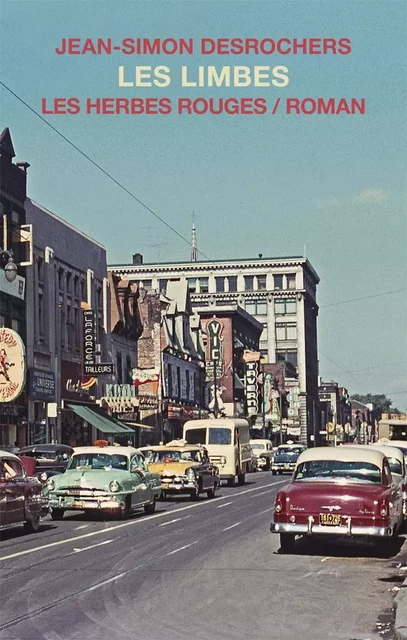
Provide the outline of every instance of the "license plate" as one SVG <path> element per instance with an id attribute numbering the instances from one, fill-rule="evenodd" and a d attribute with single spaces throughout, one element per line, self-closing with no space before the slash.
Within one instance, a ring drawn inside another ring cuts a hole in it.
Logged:
<path id="1" fill-rule="evenodd" d="M 62 497 L 60 498 L 60 502 L 61 506 L 69 506 L 73 504 L 75 498 L 67 496 L 69 497 Z"/>
<path id="2" fill-rule="evenodd" d="M 287 464 L 283 467 L 286 469 L 290 469 L 291 468 L 289 464 Z"/>
<path id="3" fill-rule="evenodd" d="M 323 513 L 319 515 L 319 522 L 321 525 L 328 526 L 340 526 L 342 522 L 342 516 L 339 514 Z"/>
<path id="4" fill-rule="evenodd" d="M 79 509 L 85 509 L 86 505 L 87 504 L 83 501 L 75 501 L 72 506 Z"/>

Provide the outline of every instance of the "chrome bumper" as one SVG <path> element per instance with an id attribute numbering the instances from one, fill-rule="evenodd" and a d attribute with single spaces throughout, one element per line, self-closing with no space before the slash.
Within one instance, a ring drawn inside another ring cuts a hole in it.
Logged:
<path id="1" fill-rule="evenodd" d="M 115 509 L 122 509 L 126 506 L 124 500 L 117 499 L 113 500 L 111 496 L 98 496 L 97 498 L 85 497 L 81 498 L 75 496 L 75 500 L 71 501 L 69 496 L 60 496 L 55 498 L 50 498 L 49 503 L 49 507 L 67 510 L 85 510 L 90 509 L 94 510 Z"/>
<path id="2" fill-rule="evenodd" d="M 383 537 L 392 537 L 392 527 L 386 527 L 352 526 L 351 518 L 347 518 L 347 524 L 339 526 L 324 526 L 314 523 L 311 516 L 308 520 L 308 524 L 286 523 L 276 523 L 272 522 L 269 530 L 273 533 L 291 533 L 297 535 L 321 535 L 344 536 L 360 536 Z"/>
<path id="3" fill-rule="evenodd" d="M 167 491 L 176 492 L 193 491 L 198 489 L 198 485 L 196 483 L 180 482 L 163 482 L 161 485 L 161 489 L 163 492 Z"/>

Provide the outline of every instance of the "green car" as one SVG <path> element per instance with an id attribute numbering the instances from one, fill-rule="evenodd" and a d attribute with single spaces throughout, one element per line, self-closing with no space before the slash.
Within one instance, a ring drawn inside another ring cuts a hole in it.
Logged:
<path id="1" fill-rule="evenodd" d="M 142 453 L 133 447 L 113 446 L 106 446 L 105 441 L 99 446 L 84 446 L 75 448 L 65 472 L 54 476 L 48 480 L 44 493 L 48 499 L 52 520 L 59 520 L 63 518 L 65 511 L 84 511 L 88 513 L 100 513 L 124 518 L 137 509 L 144 508 L 145 513 L 150 514 L 154 513 L 157 500 L 161 492 L 161 482 L 158 474 L 149 472 Z"/>

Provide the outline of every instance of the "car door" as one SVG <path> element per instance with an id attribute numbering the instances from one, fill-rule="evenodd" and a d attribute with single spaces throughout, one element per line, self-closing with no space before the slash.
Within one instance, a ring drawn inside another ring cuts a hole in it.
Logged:
<path id="1" fill-rule="evenodd" d="M 25 521 L 24 520 L 25 514 L 25 499 L 26 477 L 25 471 L 21 462 L 13 458 L 2 459 L 3 464 L 6 469 L 6 477 L 7 481 L 6 486 L 6 516 L 7 524 L 11 524 Z"/>
<path id="2" fill-rule="evenodd" d="M 390 467 L 386 458 L 383 462 L 383 466 L 384 476 L 391 489 L 391 493 L 389 502 L 390 518 L 392 526 L 398 527 L 401 523 L 402 519 L 402 491 L 401 484 L 395 481 L 391 473 Z"/>
<path id="3" fill-rule="evenodd" d="M 130 460 L 130 474 L 131 472 L 133 490 L 132 495 L 132 506 L 134 507 L 142 505 L 152 501 L 152 491 L 151 484 L 152 474 L 148 470 L 144 460 L 143 456 L 139 454 L 134 454 Z"/>

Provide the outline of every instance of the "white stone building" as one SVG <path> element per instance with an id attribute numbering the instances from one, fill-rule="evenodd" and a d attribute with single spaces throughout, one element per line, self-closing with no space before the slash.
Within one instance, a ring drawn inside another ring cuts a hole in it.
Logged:
<path id="1" fill-rule="evenodd" d="M 293 389 L 293 405 L 290 409 L 288 418 L 294 426 L 298 425 L 302 442 L 312 442 L 319 431 L 318 387 L 317 324 L 318 306 L 316 300 L 316 289 L 320 279 L 307 258 L 299 257 L 264 258 L 173 263 L 145 264 L 140 254 L 134 254 L 132 264 L 110 265 L 108 269 L 124 278 L 135 281 L 147 290 L 166 291 L 168 281 L 183 280 L 187 282 L 193 307 L 198 308 L 218 309 L 236 302 L 263 324 L 260 346 L 263 362 L 287 362 L 297 369 L 298 379 L 288 383 Z"/>

